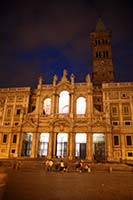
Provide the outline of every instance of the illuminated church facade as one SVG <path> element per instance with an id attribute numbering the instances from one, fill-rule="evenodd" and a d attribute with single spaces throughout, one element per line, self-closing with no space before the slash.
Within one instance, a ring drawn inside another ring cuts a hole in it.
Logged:
<path id="1" fill-rule="evenodd" d="M 94 31 L 90 35 L 92 55 L 92 79 L 88 73 L 85 78 L 85 82 L 80 83 L 76 83 L 74 73 L 70 77 L 66 76 L 68 71 L 64 70 L 60 81 L 55 74 L 52 84 L 44 84 L 42 79 L 40 76 L 37 87 L 34 89 L 30 87 L 6 88 L 0 88 L 0 158 L 36 158 L 40 157 L 51 158 L 84 159 L 90 162 L 97 161 L 120 162 L 122 161 L 133 161 L 133 83 L 129 82 L 126 83 L 122 82 L 118 83 L 114 81 L 114 68 L 112 60 L 111 35 L 111 31 L 106 28 L 100 18 Z"/>

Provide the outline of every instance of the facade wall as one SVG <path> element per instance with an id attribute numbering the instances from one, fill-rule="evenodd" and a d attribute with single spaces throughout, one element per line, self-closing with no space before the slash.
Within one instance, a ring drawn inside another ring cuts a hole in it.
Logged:
<path id="1" fill-rule="evenodd" d="M 93 105 L 93 85 L 90 81 L 89 74 L 86 78 L 86 82 L 82 83 L 74 83 L 74 77 L 69 79 L 68 81 L 65 69 L 62 78 L 58 83 L 54 76 L 53 84 L 48 85 L 43 84 L 39 79 L 37 89 L 32 92 L 31 88 L 19 88 L 1 89 L 0 92 L 1 103 L 0 112 L 0 158 L 21 157 L 30 157 L 35 158 L 43 156 L 50 158 L 60 157 L 72 159 L 76 158 L 83 158 L 90 161 L 94 161 L 94 159 L 109 161 L 133 160 L 133 112 L 133 83 L 113 83 L 103 84 L 102 92 L 103 104 L 103 112 L 99 112 Z M 59 104 L 60 92 L 68 90 L 69 96 L 69 107 L 67 113 L 59 113 Z M 76 114 L 77 109 L 76 102 L 79 97 L 85 98 L 86 106 L 85 114 Z M 44 113 L 44 102 L 46 98 L 51 98 L 51 108 L 49 114 Z M 44 136 L 48 133 L 48 141 L 40 141 L 40 136 L 43 132 Z M 34 99 L 34 109 L 31 113 L 31 100 Z M 104 137 L 102 143 L 100 143 L 100 136 Z M 63 133 L 66 134 L 67 138 L 65 142 Z M 58 135 L 63 136 L 61 142 L 61 136 L 57 142 Z M 78 139 L 78 135 L 80 135 L 81 139 Z M 32 139 L 24 139 L 27 137 Z M 99 144 L 97 143 L 97 139 L 99 140 Z M 86 136 L 86 138 L 81 136 Z"/>

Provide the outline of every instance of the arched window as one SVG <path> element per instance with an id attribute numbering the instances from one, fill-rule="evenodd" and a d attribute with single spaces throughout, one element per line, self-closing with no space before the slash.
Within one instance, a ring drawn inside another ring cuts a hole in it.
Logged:
<path id="1" fill-rule="evenodd" d="M 79 97 L 76 102 L 76 114 L 85 114 L 86 110 L 86 99 L 83 97 Z"/>
<path id="2" fill-rule="evenodd" d="M 69 92 L 67 91 L 62 91 L 59 96 L 59 113 L 64 113 L 64 114 L 69 112 Z"/>
<path id="3" fill-rule="evenodd" d="M 43 114 L 45 114 L 50 115 L 51 113 L 51 99 L 50 98 L 46 98 L 44 101 L 43 106 Z"/>

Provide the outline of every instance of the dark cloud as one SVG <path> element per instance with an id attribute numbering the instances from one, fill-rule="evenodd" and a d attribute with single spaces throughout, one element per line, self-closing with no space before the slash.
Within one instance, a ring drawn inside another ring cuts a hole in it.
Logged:
<path id="1" fill-rule="evenodd" d="M 36 83 L 38 76 L 42 75 L 44 77 L 44 81 L 48 83 L 52 81 L 52 76 L 56 73 L 60 77 L 64 68 L 68 70 L 68 74 L 74 73 L 77 81 L 84 81 L 86 73 L 91 73 L 90 37 L 89 35 L 92 30 L 94 30 L 99 15 L 101 15 L 105 25 L 111 29 L 113 34 L 112 40 L 113 54 L 113 59 L 115 67 L 117 80 L 126 81 L 133 81 L 132 75 L 133 58 L 133 44 L 132 37 L 133 33 L 132 22 L 132 1 L 129 0 L 125 1 L 85 0 L 72 2 L 66 1 L 39 1 L 9 1 L 8 5 L 6 1 L 1 4 L 1 15 L 0 22 L 1 26 L 0 37 L 0 87 L 29 85 L 34 86 Z"/>

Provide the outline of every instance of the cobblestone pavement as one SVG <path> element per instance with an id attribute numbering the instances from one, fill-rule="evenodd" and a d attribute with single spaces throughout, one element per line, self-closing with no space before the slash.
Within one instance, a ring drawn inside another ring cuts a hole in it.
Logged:
<path id="1" fill-rule="evenodd" d="M 47 173 L 42 170 L 38 171 L 21 171 L 17 171 L 9 172 L 9 178 L 7 188 L 5 193 L 4 200 L 72 200 L 113 200 L 133 200 L 133 172 L 114 172 L 110 173 L 106 171 L 102 172 L 81 173 L 75 172 L 64 173 L 56 172 L 47 172 Z"/>

